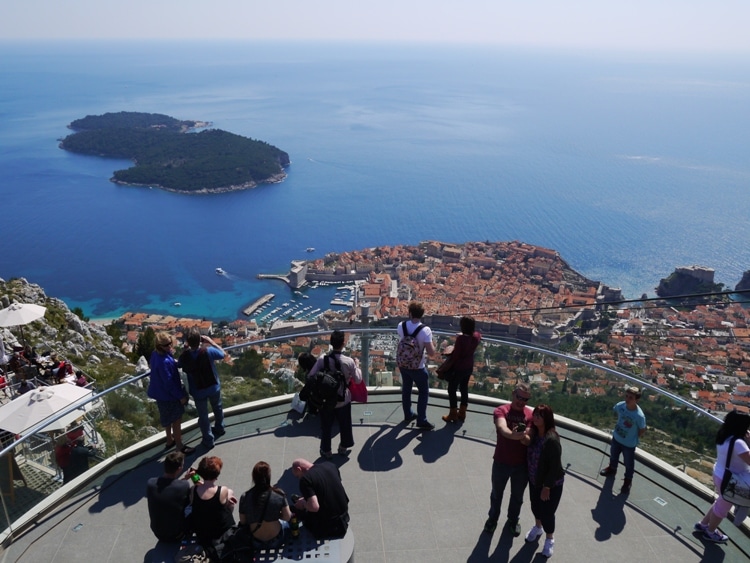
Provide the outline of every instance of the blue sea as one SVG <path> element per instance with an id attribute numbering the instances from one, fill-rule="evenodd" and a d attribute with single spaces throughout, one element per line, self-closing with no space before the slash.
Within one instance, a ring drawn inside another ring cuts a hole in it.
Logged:
<path id="1" fill-rule="evenodd" d="M 750 60 L 544 51 L 483 47 L 278 43 L 6 43 L 0 43 L 0 278 L 24 277 L 93 318 L 114 317 L 130 309 L 220 319 L 235 319 L 244 306 L 267 292 L 284 301 L 295 296 L 282 282 L 256 280 L 257 273 L 285 273 L 291 260 L 381 245 L 416 244 L 429 238 L 448 242 L 517 240 L 556 249 L 571 266 L 588 277 L 622 289 L 627 297 L 653 296 L 655 286 L 677 266 L 699 264 L 716 269 L 716 281 L 734 287 L 750 264 L 750 161 L 747 157 L 750 115 Z M 81 156 L 57 148 L 71 121 L 89 115 L 123 110 L 164 113 L 177 118 L 211 121 L 214 127 L 268 142 L 288 152 L 293 160 L 284 183 L 224 195 L 188 196 L 155 189 L 117 186 L 109 181 L 113 171 L 130 165 L 127 161 Z M 334 289 L 308 289 L 309 304 L 326 307 Z M 215 267 L 223 267 L 229 275 L 216 276 Z"/>

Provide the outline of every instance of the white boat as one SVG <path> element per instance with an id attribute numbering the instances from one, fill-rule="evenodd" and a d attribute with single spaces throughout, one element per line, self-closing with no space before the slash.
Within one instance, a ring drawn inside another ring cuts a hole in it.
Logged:
<path id="1" fill-rule="evenodd" d="M 174 302 L 173 304 L 175 307 L 179 307 L 181 306 L 181 302 Z"/>
<path id="2" fill-rule="evenodd" d="M 315 251 L 315 248 L 313 247 L 308 247 L 307 249 L 306 247 L 306 252 L 310 253 Z"/>
<path id="3" fill-rule="evenodd" d="M 215 273 L 222 276 L 226 274 L 226 273 L 221 267 L 217 267 L 215 270 Z"/>

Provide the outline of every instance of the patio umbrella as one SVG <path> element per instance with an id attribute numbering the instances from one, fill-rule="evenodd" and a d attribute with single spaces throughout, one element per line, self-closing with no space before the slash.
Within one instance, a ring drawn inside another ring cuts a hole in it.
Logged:
<path id="1" fill-rule="evenodd" d="M 25 344 L 25 339 L 23 333 L 23 325 L 27 324 L 43 317 L 46 311 L 46 307 L 29 303 L 13 303 L 8 307 L 0 311 L 0 327 L 12 327 L 17 326 L 21 327 L 21 336 Z"/>
<path id="2" fill-rule="evenodd" d="M 0 429 L 16 434 L 21 434 L 26 430 L 83 398 L 93 394 L 92 390 L 65 383 L 51 386 L 38 388 L 28 392 L 0 407 Z M 88 403 L 80 408 L 56 420 L 42 430 L 44 431 L 63 430 L 90 409 L 91 405 Z"/>

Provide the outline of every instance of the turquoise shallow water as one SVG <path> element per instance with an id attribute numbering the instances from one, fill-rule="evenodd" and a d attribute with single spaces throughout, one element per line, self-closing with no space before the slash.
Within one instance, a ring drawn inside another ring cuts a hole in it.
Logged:
<path id="1" fill-rule="evenodd" d="M 649 292 L 678 265 L 700 264 L 716 269 L 716 280 L 733 287 L 750 264 L 748 227 L 750 166 L 745 155 L 750 124 L 750 67 L 746 61 L 654 59 L 501 50 L 338 45 L 194 43 L 20 44 L 0 43 L 0 154 L 3 250 L 0 277 L 23 276 L 93 317 L 114 316 L 126 310 L 165 312 L 218 319 L 235 317 L 242 306 L 269 291 L 286 300 L 294 295 L 280 283 L 254 279 L 258 272 L 284 272 L 292 259 L 307 258 L 306 246 L 322 253 L 432 239 L 456 242 L 472 240 L 519 240 L 557 249 L 570 265 L 591 278 L 622 288 L 628 298 Z M 284 183 L 218 196 L 187 196 L 148 189 L 118 187 L 108 181 L 112 171 L 129 163 L 69 154 L 56 147 L 69 122 L 85 115 L 122 110 L 160 112 L 179 118 L 213 121 L 215 127 L 272 143 L 290 154 L 292 162 Z M 334 290 L 311 290 L 309 304 L 324 306 Z M 231 275 L 215 276 L 218 265 Z"/>

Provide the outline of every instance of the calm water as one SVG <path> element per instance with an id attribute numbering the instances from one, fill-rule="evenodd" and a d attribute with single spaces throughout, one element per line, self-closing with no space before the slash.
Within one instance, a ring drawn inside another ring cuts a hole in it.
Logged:
<path id="1" fill-rule="evenodd" d="M 750 62 L 738 60 L 643 59 L 509 50 L 289 44 L 5 44 L 0 44 L 0 186 L 1 278 L 23 276 L 93 317 L 115 316 L 128 309 L 178 313 L 217 319 L 232 318 L 250 301 L 269 291 L 286 300 L 294 296 L 282 283 L 256 281 L 256 273 L 285 272 L 291 259 L 307 258 L 305 247 L 316 247 L 314 254 L 420 241 L 519 240 L 557 249 L 570 265 L 589 277 L 623 289 L 628 298 L 649 292 L 678 265 L 700 264 L 716 269 L 716 281 L 733 287 L 750 264 L 750 164 L 746 156 L 750 126 Z M 216 127 L 271 143 L 291 154 L 292 162 L 286 182 L 239 193 L 209 196 L 185 196 L 152 189 L 118 187 L 107 180 L 128 162 L 68 154 L 56 146 L 68 123 L 85 115 L 122 110 L 164 113 L 182 119 L 210 120 Z M 334 291 L 315 290 L 306 303 L 323 306 Z M 230 276 L 215 276 L 215 267 L 222 266 Z"/>

